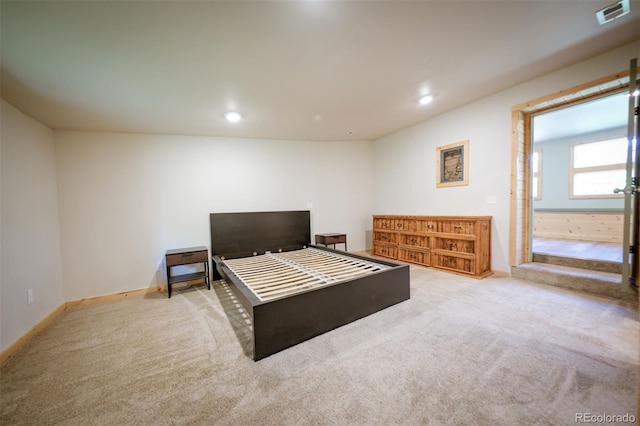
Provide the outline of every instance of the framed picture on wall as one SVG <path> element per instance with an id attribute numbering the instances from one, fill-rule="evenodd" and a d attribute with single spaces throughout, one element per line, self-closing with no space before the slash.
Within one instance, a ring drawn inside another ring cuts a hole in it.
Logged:
<path id="1" fill-rule="evenodd" d="M 468 165 L 469 165 L 469 140 L 437 147 L 437 172 L 436 187 L 443 187 L 468 185 L 469 181 Z"/>

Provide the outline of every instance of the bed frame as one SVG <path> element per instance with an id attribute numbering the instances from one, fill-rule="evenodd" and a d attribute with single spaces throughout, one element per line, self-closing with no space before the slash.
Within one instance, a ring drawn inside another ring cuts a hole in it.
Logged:
<path id="1" fill-rule="evenodd" d="M 410 298 L 409 279 L 409 266 L 356 255 L 310 244 L 310 211 L 280 211 L 270 212 L 210 213 L 211 247 L 214 279 L 224 278 L 253 321 L 253 359 L 257 361 L 278 352 L 331 330 L 369 315 Z M 270 300 L 262 301 L 224 261 L 228 260 L 303 249 L 308 247 L 362 261 L 384 265 L 385 269 L 351 279 L 347 279 Z"/>

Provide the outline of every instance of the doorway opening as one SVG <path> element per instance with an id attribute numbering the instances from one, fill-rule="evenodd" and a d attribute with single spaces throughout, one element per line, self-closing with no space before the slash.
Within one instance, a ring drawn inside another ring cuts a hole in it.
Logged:
<path id="1" fill-rule="evenodd" d="M 512 108 L 511 218 L 510 239 L 510 261 L 513 274 L 520 268 L 530 265 L 534 265 L 533 234 L 535 216 L 533 212 L 533 198 L 535 177 L 533 168 L 534 144 L 533 131 L 534 117 L 571 105 L 576 105 L 625 91 L 629 86 L 629 71 L 622 72 L 536 99 L 516 106 Z M 637 295 L 629 285 L 621 285 L 621 278 L 600 287 L 596 284 L 587 284 L 588 291 L 618 298 L 637 301 Z M 581 289 L 580 284 L 572 283 L 570 278 L 562 277 L 558 281 L 570 288 Z"/>
<path id="2" fill-rule="evenodd" d="M 571 265 L 584 269 L 622 274 L 622 259 L 624 227 L 624 193 L 614 192 L 614 188 L 624 188 L 626 179 L 628 108 L 628 95 L 626 91 L 621 91 L 532 115 L 531 138 L 533 147 L 531 192 L 532 202 L 532 217 L 531 244 L 532 260 L 536 262 Z"/>

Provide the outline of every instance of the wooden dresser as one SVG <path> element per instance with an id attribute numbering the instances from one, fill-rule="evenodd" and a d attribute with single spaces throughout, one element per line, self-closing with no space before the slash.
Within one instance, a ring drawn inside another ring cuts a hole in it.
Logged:
<path id="1" fill-rule="evenodd" d="M 373 254 L 375 255 L 436 268 L 478 278 L 482 278 L 492 274 L 491 267 L 491 216 L 416 216 L 394 215 L 373 215 Z"/>

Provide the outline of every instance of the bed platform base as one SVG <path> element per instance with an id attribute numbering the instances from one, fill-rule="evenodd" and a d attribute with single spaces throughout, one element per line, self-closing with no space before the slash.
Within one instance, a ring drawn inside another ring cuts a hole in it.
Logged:
<path id="1" fill-rule="evenodd" d="M 257 361 L 297 344 L 406 300 L 410 298 L 409 266 L 310 245 L 310 211 L 284 211 L 272 212 L 213 213 L 210 216 L 211 234 L 211 246 L 214 279 L 225 279 L 233 292 L 253 320 L 253 359 Z M 256 254 L 275 253 L 286 253 L 288 258 L 289 252 L 297 261 L 310 263 L 293 268 L 271 263 L 270 255 L 256 260 Z M 342 258 L 343 262 L 327 264 L 322 261 L 308 260 L 303 253 L 301 258 L 295 252 L 309 247 L 326 254 Z M 233 264 L 238 274 L 226 264 L 225 259 L 254 259 Z M 318 274 L 305 274 L 307 266 Z M 351 262 L 367 265 L 354 267 Z M 364 275 L 359 269 L 368 269 Z M 384 268 L 376 268 L 374 263 Z"/>
<path id="2" fill-rule="evenodd" d="M 214 256 L 215 268 L 230 285 L 232 290 L 253 320 L 254 360 L 257 361 L 297 344 L 406 300 L 410 299 L 409 278 L 409 266 L 377 261 L 391 267 L 384 271 L 302 292 L 286 297 L 262 302 L 229 268 L 219 256 Z M 334 251 L 328 248 L 314 247 L 319 250 Z"/>

